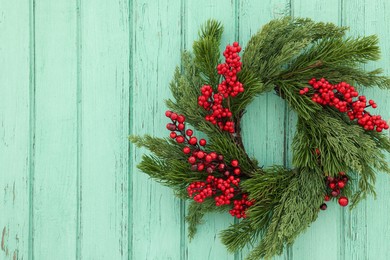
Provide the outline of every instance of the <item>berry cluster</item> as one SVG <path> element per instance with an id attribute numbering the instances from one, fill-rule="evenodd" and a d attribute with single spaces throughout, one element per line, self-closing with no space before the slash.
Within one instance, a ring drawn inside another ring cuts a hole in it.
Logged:
<path id="1" fill-rule="evenodd" d="M 245 211 L 249 206 L 253 205 L 253 201 L 249 201 L 247 195 L 242 193 L 239 188 L 241 169 L 240 169 L 238 160 L 233 160 L 227 165 L 224 160 L 224 156 L 215 152 L 206 152 L 200 148 L 206 145 L 206 139 L 201 139 L 198 141 L 197 137 L 193 136 L 193 131 L 185 128 L 185 116 L 177 114 L 171 111 L 166 111 L 165 115 L 173 121 L 167 124 L 167 129 L 171 131 L 170 137 L 180 143 L 187 144 L 183 148 L 183 153 L 188 155 L 188 161 L 191 165 L 191 171 L 206 172 L 208 175 L 205 181 L 199 181 L 191 183 L 187 188 L 188 195 L 200 204 L 207 198 L 214 197 L 216 206 L 229 205 L 233 199 L 234 207 L 229 213 L 238 218 L 246 217 Z"/>
<path id="2" fill-rule="evenodd" d="M 217 87 L 218 92 L 214 94 L 212 87 L 209 85 L 203 85 L 201 89 L 201 96 L 198 97 L 198 105 L 202 107 L 210 113 L 204 118 L 214 124 L 218 124 L 221 130 L 230 132 L 231 133 L 235 133 L 234 124 L 231 118 L 232 114 L 229 108 L 224 106 L 223 101 L 230 97 L 234 97 L 244 91 L 242 83 L 238 81 L 237 74 L 241 69 L 241 65 L 240 58 L 238 54 L 241 50 L 241 48 L 237 42 L 233 42 L 233 46 L 228 45 L 223 54 L 225 58 L 225 63 L 219 64 L 217 67 L 218 74 L 223 75 L 224 79 Z"/>
<path id="3" fill-rule="evenodd" d="M 340 172 L 338 177 L 333 177 L 329 176 L 325 179 L 328 189 L 328 194 L 325 195 L 324 200 L 326 202 L 330 201 L 333 198 L 338 198 L 338 202 L 340 206 L 344 207 L 348 205 L 348 198 L 344 196 L 340 196 L 342 192 L 342 190 L 346 185 L 348 181 L 348 177 L 346 176 L 345 172 Z M 324 211 L 327 207 L 326 203 L 324 203 L 319 207 Z"/>
<path id="4" fill-rule="evenodd" d="M 246 194 L 244 194 L 241 200 L 235 200 L 234 203 L 234 207 L 229 212 L 232 216 L 236 216 L 238 218 L 245 218 L 247 217 L 246 213 L 246 209 L 254 204 L 254 201 L 250 200 L 248 200 L 248 198 Z"/>
<path id="5" fill-rule="evenodd" d="M 368 107 L 376 108 L 377 106 L 373 100 L 369 100 L 367 105 L 367 100 L 365 96 L 360 96 L 354 87 L 345 82 L 334 85 L 330 84 L 326 79 L 322 78 L 318 80 L 314 78 L 309 81 L 309 84 L 313 87 L 314 93 L 311 99 L 318 104 L 332 106 L 341 112 L 346 113 L 351 120 L 357 119 L 357 123 L 366 130 L 375 130 L 380 133 L 384 129 L 388 129 L 389 127 L 385 120 L 384 120 L 378 115 L 372 115 L 364 109 Z M 305 87 L 298 92 L 303 95 L 309 92 L 309 88 Z"/>
<path id="6" fill-rule="evenodd" d="M 239 182 L 239 178 L 235 178 L 234 176 L 230 176 L 228 179 L 218 178 L 212 175 L 208 175 L 208 176 L 205 182 L 200 181 L 190 184 L 187 189 L 189 196 L 193 198 L 196 202 L 202 203 L 206 198 L 211 197 L 217 194 L 217 191 L 221 191 L 221 195 L 215 197 L 216 206 L 228 205 L 232 202 L 230 200 L 235 196 L 236 190 L 238 187 Z"/>
<path id="7" fill-rule="evenodd" d="M 241 65 L 240 58 L 238 54 L 241 50 L 241 48 L 237 42 L 233 42 L 233 46 L 227 45 L 227 46 L 223 54 L 225 58 L 225 63 L 219 64 L 217 67 L 218 74 L 223 75 L 225 79 L 218 86 L 218 91 L 224 98 L 228 98 L 230 96 L 234 97 L 240 93 L 242 93 L 244 90 L 242 83 L 239 82 L 237 78 L 237 74 L 241 69 Z"/>

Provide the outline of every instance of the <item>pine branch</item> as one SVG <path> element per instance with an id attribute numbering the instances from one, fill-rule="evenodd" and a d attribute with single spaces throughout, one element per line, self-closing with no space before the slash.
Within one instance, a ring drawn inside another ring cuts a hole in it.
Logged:
<path id="1" fill-rule="evenodd" d="M 215 200 L 211 198 L 207 198 L 203 203 L 199 203 L 194 201 L 191 201 L 188 208 L 188 212 L 186 217 L 186 221 L 188 224 L 188 236 L 190 240 L 194 237 L 197 231 L 197 226 L 203 223 L 203 218 L 205 214 L 212 212 L 225 212 L 229 209 L 227 205 L 217 207 L 215 204 Z"/>
<path id="2" fill-rule="evenodd" d="M 248 243 L 253 243 L 258 240 L 258 236 L 265 232 L 273 215 L 274 208 L 280 203 L 280 196 L 288 187 L 291 181 L 296 175 L 293 171 L 287 170 L 282 167 L 272 167 L 258 172 L 254 173 L 251 178 L 246 180 L 241 184 L 241 188 L 250 195 L 250 199 L 254 200 L 256 203 L 247 210 L 248 218 L 242 221 L 238 224 L 233 225 L 227 229 L 221 232 L 221 240 L 227 247 L 229 251 L 234 252 L 240 250 Z"/>
<path id="3" fill-rule="evenodd" d="M 267 259 L 282 253 L 284 246 L 292 244 L 297 236 L 301 233 L 317 218 L 320 204 L 322 203 L 322 197 L 324 189 L 324 184 L 322 180 L 322 174 L 311 169 L 305 169 L 293 178 L 286 189 L 281 195 L 279 203 L 273 210 L 273 214 L 264 236 L 259 244 L 251 251 L 246 260 L 254 260 L 263 257 Z"/>
<path id="4" fill-rule="evenodd" d="M 261 233 L 261 229 L 257 229 L 253 228 L 251 224 L 251 220 L 247 218 L 243 220 L 236 224 L 232 225 L 228 228 L 224 230 L 220 233 L 220 237 L 222 242 L 227 248 L 229 252 L 233 253 L 243 249 L 246 245 L 250 244 L 254 244 L 257 239 Z"/>
<path id="5" fill-rule="evenodd" d="M 344 35 L 346 27 L 338 27 L 333 24 L 317 23 L 309 19 L 294 19 L 290 17 L 274 20 L 263 26 L 262 30 L 252 37 L 248 43 L 243 56 L 243 70 L 253 71 L 257 75 L 259 75 L 260 79 L 266 86 L 266 91 L 273 89 L 273 84 L 270 84 L 272 80 L 278 77 L 288 63 L 302 52 L 309 45 L 322 39 L 326 39 L 331 36 L 336 37 L 340 37 Z M 312 63 L 319 60 L 311 59 Z M 305 67 L 310 66 L 308 63 Z"/>
<path id="6" fill-rule="evenodd" d="M 208 20 L 202 28 L 199 34 L 199 39 L 193 43 L 193 49 L 195 57 L 194 62 L 196 66 L 200 72 L 200 74 L 204 81 L 204 84 L 208 84 L 215 87 L 217 86 L 219 82 L 220 76 L 217 72 L 216 68 L 219 62 L 220 53 L 219 48 L 223 29 L 222 25 L 218 22 L 214 20 Z"/>

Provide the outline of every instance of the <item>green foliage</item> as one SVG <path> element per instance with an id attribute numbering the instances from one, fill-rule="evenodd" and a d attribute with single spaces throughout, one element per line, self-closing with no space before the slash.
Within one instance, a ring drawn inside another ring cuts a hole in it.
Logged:
<path id="1" fill-rule="evenodd" d="M 274 167 L 265 170 L 262 174 L 257 174 L 245 181 L 242 186 L 256 201 L 255 205 L 248 210 L 249 217 L 238 224 L 233 225 L 221 233 L 222 242 L 227 246 L 228 250 L 233 252 L 241 249 L 248 243 L 255 244 L 259 236 L 263 238 L 254 248 L 247 259 L 258 259 L 261 257 L 269 258 L 277 254 L 281 254 L 284 246 L 292 244 L 296 237 L 303 231 L 317 218 L 319 207 L 322 202 L 325 186 L 322 173 L 317 170 L 308 168 L 301 168 L 299 172 L 296 170 L 288 170 L 281 167 Z"/>
<path id="2" fill-rule="evenodd" d="M 188 224 L 188 236 L 191 240 L 192 239 L 196 233 L 198 224 L 202 224 L 202 220 L 205 214 L 216 211 L 221 213 L 226 211 L 228 207 L 225 205 L 226 206 L 217 207 L 215 206 L 215 202 L 212 198 L 208 198 L 202 203 L 198 203 L 194 201 L 190 201 L 188 208 L 188 213 L 186 217 L 186 221 Z"/>
<path id="3" fill-rule="evenodd" d="M 231 109 L 236 117 L 245 110 L 245 109 L 254 99 L 257 96 L 264 92 L 265 85 L 261 81 L 259 77 L 253 72 L 249 70 L 243 70 L 237 75 L 240 81 L 245 87 L 245 91 L 232 100 Z"/>
<path id="4" fill-rule="evenodd" d="M 297 236 L 301 233 L 317 218 L 319 209 L 323 199 L 324 182 L 321 172 L 316 172 L 311 169 L 302 169 L 300 173 L 290 180 L 286 189 L 279 195 L 280 201 L 274 208 L 272 212 L 272 217 L 268 223 L 263 237 L 259 244 L 253 249 L 246 260 L 254 260 L 262 257 L 268 259 L 277 254 L 281 254 L 283 250 L 284 246 L 292 244 Z"/>
<path id="5" fill-rule="evenodd" d="M 141 171 L 148 174 L 152 178 L 166 186 L 171 187 L 178 196 L 185 198 L 186 194 L 186 187 L 192 182 L 204 179 L 208 176 L 204 174 L 196 173 L 191 173 L 187 160 L 182 152 L 182 146 L 176 143 L 171 140 L 153 137 L 146 135 L 143 137 L 135 136 L 131 136 L 130 139 L 137 147 L 144 147 L 151 151 L 154 155 L 143 155 L 142 160 L 138 167 Z"/>
<path id="6" fill-rule="evenodd" d="M 248 157 L 242 144 L 240 133 L 231 134 L 220 131 L 218 127 L 204 120 L 206 112 L 196 104 L 201 86 L 209 83 L 215 90 L 221 79 L 216 69 L 220 59 L 220 45 L 223 28 L 218 21 L 208 20 L 201 29 L 198 40 L 193 43 L 193 53 L 186 51 L 182 54 L 181 67 L 176 70 L 170 85 L 173 98 L 165 102 L 170 109 L 185 115 L 188 123 L 208 137 L 207 151 L 214 151 L 224 155 L 226 161 L 238 158 L 243 175 L 240 187 L 243 193 L 247 193 L 256 202 L 246 211 L 249 217 L 221 232 L 221 239 L 230 251 L 235 252 L 250 244 L 254 247 L 247 259 L 270 258 L 277 254 L 281 254 L 285 246 L 290 245 L 317 217 L 326 189 L 324 180 L 326 176 L 336 176 L 340 171 L 348 172 L 349 183 L 343 193 L 352 196 L 352 208 L 368 195 L 375 195 L 376 172 L 390 172 L 385 153 L 390 152 L 390 142 L 388 136 L 372 131 L 367 131 L 336 110 L 316 104 L 307 95 L 299 95 L 299 90 L 306 86 L 311 78 L 325 78 L 332 83 L 345 81 L 358 87 L 373 87 L 390 88 L 390 78 L 381 75 L 381 68 L 366 72 L 361 65 L 379 59 L 380 54 L 377 36 L 350 38 L 343 37 L 347 28 L 328 23 L 315 22 L 309 19 L 285 17 L 271 21 L 252 37 L 245 48 L 242 58 L 242 69 L 238 76 L 246 90 L 230 101 L 230 109 L 237 127 L 247 106 L 257 95 L 274 90 L 298 115 L 297 129 L 293 142 L 293 170 L 278 166 L 262 169 L 256 160 Z M 191 182 L 205 180 L 207 173 L 191 173 L 186 157 L 182 152 L 183 146 L 171 140 L 147 136 L 141 137 L 134 136 L 129 139 L 138 146 L 147 148 L 152 154 L 144 155 L 138 167 L 152 178 L 172 188 L 180 198 L 187 199 L 186 188 Z M 201 204 L 191 201 L 186 219 L 191 239 L 195 234 L 197 227 L 206 213 L 214 211 L 226 212 L 230 206 L 217 207 L 211 197 Z"/>
<path id="7" fill-rule="evenodd" d="M 213 86 L 217 86 L 219 82 L 220 77 L 216 69 L 220 59 L 220 51 L 219 49 L 223 28 L 220 23 L 214 20 L 208 20 L 205 24 L 201 29 L 199 35 L 199 39 L 193 43 L 193 49 L 195 56 L 195 63 L 201 73 L 200 76 L 204 79 L 204 83 Z"/>
<path id="8" fill-rule="evenodd" d="M 338 27 L 330 23 L 317 23 L 309 19 L 293 19 L 289 17 L 273 20 L 267 24 L 256 34 L 249 41 L 243 55 L 243 70 L 249 70 L 260 76 L 260 80 L 266 85 L 265 91 L 271 91 L 274 87 L 272 80 L 280 79 L 280 75 L 285 71 L 285 67 L 297 56 L 302 53 L 305 47 L 322 39 L 326 39 L 330 37 L 343 37 L 346 27 Z"/>

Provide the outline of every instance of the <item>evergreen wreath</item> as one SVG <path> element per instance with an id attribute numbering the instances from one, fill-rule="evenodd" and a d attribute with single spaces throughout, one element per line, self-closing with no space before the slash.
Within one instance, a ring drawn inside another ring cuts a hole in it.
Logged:
<path id="1" fill-rule="evenodd" d="M 220 63 L 220 44 L 223 28 L 216 20 L 208 20 L 199 32 L 199 39 L 193 43 L 193 53 L 185 51 L 182 55 L 182 65 L 176 69 L 170 88 L 174 99 L 167 100 L 168 110 L 166 114 L 170 121 L 166 126 L 170 133 L 170 138 L 131 136 L 130 140 L 139 147 L 144 146 L 153 153 L 144 155 L 138 168 L 161 183 L 172 188 L 179 198 L 190 200 L 186 220 L 189 225 L 188 236 L 192 238 L 205 213 L 215 211 L 228 212 L 241 220 L 220 233 L 221 239 L 229 251 L 234 252 L 249 244 L 254 246 L 247 259 L 269 258 L 282 252 L 284 247 L 293 243 L 296 237 L 315 221 L 321 209 L 326 210 L 326 201 L 337 200 L 342 207 L 350 203 L 352 208 L 369 194 L 375 195 L 374 183 L 377 171 L 390 173 L 384 153 L 390 151 L 390 140 L 381 132 L 389 127 L 385 120 L 367 110 L 377 106 L 374 101 L 358 95 L 358 90 L 368 87 L 390 88 L 390 78 L 380 75 L 382 70 L 364 71 L 361 64 L 380 59 L 378 39 L 375 35 L 357 38 L 344 38 L 347 28 L 328 23 L 316 22 L 309 19 L 285 17 L 271 21 L 250 39 L 241 58 L 238 54 L 242 49 L 236 41 L 223 52 L 224 62 Z M 274 90 L 297 114 L 298 120 L 292 146 L 293 154 L 292 169 L 281 166 L 259 167 L 259 163 L 247 155 L 242 141 L 240 122 L 247 106 L 256 96 Z M 195 137 L 193 129 L 186 128 L 186 123 L 207 136 L 208 141 Z"/>

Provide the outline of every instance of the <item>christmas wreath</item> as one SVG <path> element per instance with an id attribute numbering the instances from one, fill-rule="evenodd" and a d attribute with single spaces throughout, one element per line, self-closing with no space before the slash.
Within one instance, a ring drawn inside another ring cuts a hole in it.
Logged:
<path id="1" fill-rule="evenodd" d="M 376 36 L 345 38 L 346 27 L 339 27 L 330 23 L 315 22 L 311 19 L 286 18 L 272 20 L 251 38 L 240 58 L 241 46 L 236 42 L 227 46 L 223 54 L 225 62 L 221 62 L 220 45 L 223 28 L 219 22 L 210 19 L 201 29 L 198 40 L 193 43 L 193 53 L 185 51 L 182 55 L 182 65 L 176 69 L 170 87 L 173 98 L 166 102 L 169 109 L 165 114 L 170 122 L 166 126 L 170 133 L 169 138 L 131 136 L 130 140 L 138 146 L 148 148 L 153 153 L 143 155 L 139 169 L 158 181 L 172 188 L 178 197 L 190 200 L 186 219 L 189 225 L 189 238 L 193 237 L 205 213 L 213 211 L 226 211 L 241 220 L 221 232 L 221 238 L 228 250 L 234 252 L 249 244 L 254 246 L 247 259 L 269 258 L 282 252 L 284 247 L 293 243 L 296 237 L 316 219 L 320 211 L 326 209 L 326 202 L 336 199 L 341 206 L 349 205 L 351 209 L 369 194 L 375 195 L 375 179 L 377 171 L 390 172 L 384 153 L 390 151 L 390 141 L 381 131 L 388 129 L 387 122 L 370 111 L 378 106 L 373 100 L 369 100 L 357 92 L 366 87 L 390 88 L 390 79 L 380 75 L 382 70 L 365 71 L 361 64 L 379 59 L 378 40 Z M 280 166 L 263 167 L 246 153 L 242 140 L 240 122 L 247 106 L 256 96 L 274 90 L 297 114 L 297 124 L 292 146 L 292 169 Z M 186 123 L 196 130 L 196 135 L 207 136 L 199 139 Z"/>

